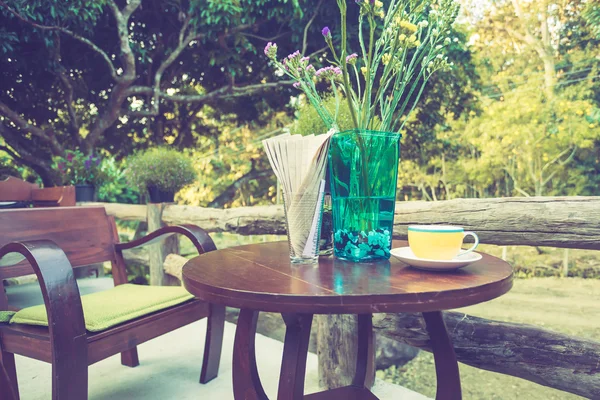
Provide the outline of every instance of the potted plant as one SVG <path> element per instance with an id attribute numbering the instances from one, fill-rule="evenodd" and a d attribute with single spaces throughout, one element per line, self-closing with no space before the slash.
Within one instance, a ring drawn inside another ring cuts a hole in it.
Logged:
<path id="1" fill-rule="evenodd" d="M 76 201 L 81 202 L 90 202 L 95 200 L 95 195 L 96 187 L 100 186 L 104 179 L 104 174 L 101 168 L 101 156 L 94 154 L 85 154 L 78 150 L 66 151 L 65 157 L 57 157 L 55 161 L 55 166 L 62 176 L 63 184 L 68 185 L 74 185 L 76 190 Z"/>
<path id="2" fill-rule="evenodd" d="M 174 197 L 175 193 L 185 186 L 194 182 L 197 176 L 191 159 L 177 150 L 164 147 L 158 147 L 139 152 L 127 159 L 127 163 L 128 167 L 126 171 L 128 180 L 132 185 L 137 187 L 142 191 L 148 191 L 151 203 L 161 203 L 174 202 Z"/>
<path id="3" fill-rule="evenodd" d="M 317 70 L 308 58 L 296 51 L 280 61 L 277 56 L 277 44 L 270 42 L 266 44 L 265 53 L 279 71 L 294 81 L 294 86 L 303 92 L 327 127 L 337 132 L 332 138 L 329 155 L 333 209 L 334 250 L 337 257 L 353 261 L 366 261 L 389 258 L 392 238 L 401 131 L 418 103 L 428 80 L 436 71 L 452 68 L 444 53 L 452 40 L 449 36 L 452 25 L 458 14 L 459 6 L 455 0 L 389 0 L 386 7 L 380 0 L 337 0 L 341 21 L 341 30 L 335 41 L 329 27 L 323 27 L 322 33 L 330 51 L 330 65 Z M 347 7 L 359 7 L 357 43 L 349 44 L 346 21 Z M 340 103 L 347 102 L 352 122 L 352 129 L 339 132 Z M 336 100 L 335 107 L 328 107 L 317 89 L 319 81 L 327 82 Z"/>

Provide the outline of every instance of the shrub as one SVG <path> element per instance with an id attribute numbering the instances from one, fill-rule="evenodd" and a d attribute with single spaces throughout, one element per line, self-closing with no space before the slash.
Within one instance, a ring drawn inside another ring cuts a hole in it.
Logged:
<path id="1" fill-rule="evenodd" d="M 100 167 L 101 161 L 101 156 L 92 154 L 86 155 L 78 150 L 73 151 L 66 151 L 65 157 L 55 157 L 55 166 L 61 174 L 64 185 L 81 185 L 90 184 L 99 186 L 105 181 L 105 175 Z"/>
<path id="2" fill-rule="evenodd" d="M 319 135 L 327 132 L 327 128 L 325 124 L 319 116 L 315 108 L 309 103 L 301 98 L 296 105 L 296 113 L 297 119 L 290 127 L 290 132 L 293 134 L 308 135 L 312 134 Z M 340 106 L 338 120 L 338 125 L 341 131 L 348 130 L 353 128 L 350 110 L 346 101 L 341 101 Z M 335 99 L 332 95 L 324 99 L 323 103 L 325 107 L 334 113 L 335 107 Z"/>
<path id="3" fill-rule="evenodd" d="M 129 157 L 127 161 L 128 165 L 126 172 L 127 179 L 130 184 L 144 191 L 149 187 L 156 187 L 161 190 L 166 191 L 172 191 L 176 192 L 185 186 L 194 182 L 197 176 L 192 160 L 177 150 L 160 147 L 161 148 L 152 148 Z"/>
<path id="4" fill-rule="evenodd" d="M 137 188 L 131 186 L 128 182 L 125 173 L 125 169 L 122 162 L 118 162 L 112 157 L 106 158 L 101 162 L 100 167 L 105 177 L 105 182 L 98 188 L 97 199 L 102 202 L 135 204 L 139 202 L 139 198 L 140 194 Z"/>

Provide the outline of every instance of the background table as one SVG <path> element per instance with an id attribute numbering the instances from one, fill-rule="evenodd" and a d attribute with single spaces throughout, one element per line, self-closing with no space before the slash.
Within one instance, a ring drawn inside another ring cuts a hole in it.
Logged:
<path id="1" fill-rule="evenodd" d="M 329 257 L 320 259 L 318 265 L 290 264 L 287 242 L 273 242 L 235 247 L 206 253 L 190 260 L 183 269 L 183 279 L 186 289 L 201 299 L 213 303 L 240 308 L 234 347 L 233 378 L 235 400 L 267 399 L 261 384 L 256 366 L 254 342 L 258 312 L 265 311 L 281 313 L 287 327 L 279 386 L 278 399 L 377 399 L 369 390 L 374 372 L 373 344 L 371 314 L 385 312 L 422 312 L 430 338 L 435 361 L 438 385 L 436 399 L 461 399 L 459 367 L 440 311 L 480 303 L 502 295 L 512 288 L 512 267 L 500 259 L 484 254 L 482 260 L 458 271 L 441 273 L 423 271 L 412 268 L 396 259 L 371 263 L 351 263 Z M 312 319 L 314 314 L 358 314 L 358 352 L 356 373 L 351 386 L 303 396 L 305 368 Z M 407 246 L 405 241 L 394 241 L 394 247 Z"/>

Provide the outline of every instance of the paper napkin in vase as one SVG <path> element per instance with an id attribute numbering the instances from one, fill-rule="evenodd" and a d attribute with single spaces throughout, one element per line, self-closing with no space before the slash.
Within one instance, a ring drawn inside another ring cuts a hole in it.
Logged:
<path id="1" fill-rule="evenodd" d="M 316 253 L 315 248 L 318 244 L 319 217 L 323 201 L 325 182 L 325 177 L 330 139 L 334 132 L 332 130 L 325 134 L 304 136 L 284 134 L 262 141 L 270 163 L 283 189 L 285 199 L 287 223 L 289 232 L 290 245 L 293 249 L 295 254 L 306 256 Z"/>

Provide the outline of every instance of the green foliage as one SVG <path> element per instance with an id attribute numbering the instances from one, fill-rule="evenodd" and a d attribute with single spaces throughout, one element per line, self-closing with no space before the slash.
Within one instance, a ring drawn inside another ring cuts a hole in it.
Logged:
<path id="1" fill-rule="evenodd" d="M 90 184 L 98 186 L 102 185 L 106 178 L 104 171 L 100 167 L 102 160 L 100 156 L 92 154 L 86 155 L 78 150 L 73 151 L 67 151 L 65 157 L 55 157 L 55 167 L 60 172 L 64 185 L 77 185 Z"/>
<path id="2" fill-rule="evenodd" d="M 100 168 L 105 177 L 104 183 L 98 188 L 97 193 L 98 201 L 102 202 L 135 204 L 139 202 L 140 193 L 136 188 L 131 186 L 128 182 L 125 173 L 124 162 L 118 162 L 112 157 L 102 159 L 100 166 Z"/>
<path id="3" fill-rule="evenodd" d="M 295 134 L 308 135 L 313 134 L 317 135 L 327 132 L 327 126 L 320 117 L 316 109 L 309 103 L 305 101 L 304 96 L 300 96 L 295 103 L 296 107 L 296 113 L 297 119 L 290 125 L 290 133 Z M 338 119 L 337 121 L 340 131 L 348 130 L 353 128 L 353 124 L 349 107 L 346 101 L 342 101 L 340 104 Z M 328 96 L 323 101 L 323 106 L 330 110 L 334 110 L 336 105 L 336 100 L 334 96 Z"/>
<path id="4" fill-rule="evenodd" d="M 128 167 L 126 171 L 126 175 L 129 183 L 143 191 L 147 188 L 153 186 L 166 191 L 172 191 L 177 192 L 185 186 L 194 182 L 197 176 L 191 159 L 178 150 L 164 147 L 159 147 L 146 150 L 138 153 L 128 158 L 127 163 Z"/>
<path id="5" fill-rule="evenodd" d="M 600 37 L 600 3 L 596 0 L 589 0 L 586 8 L 583 13 L 583 16 L 589 25 L 591 29 L 599 39 Z"/>

